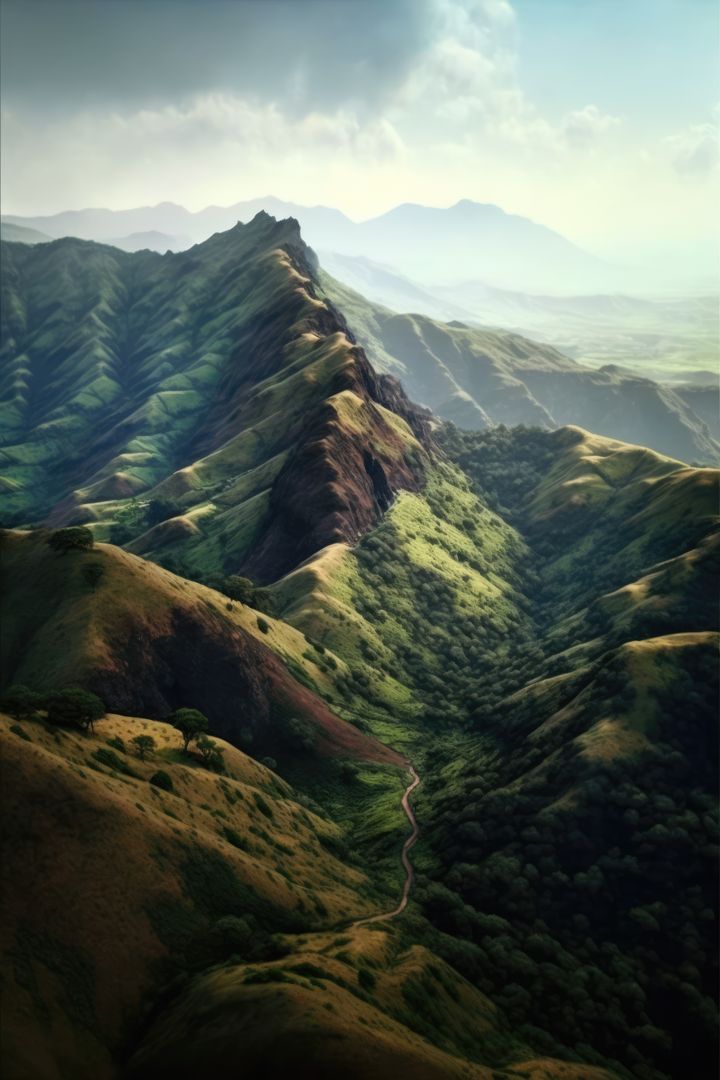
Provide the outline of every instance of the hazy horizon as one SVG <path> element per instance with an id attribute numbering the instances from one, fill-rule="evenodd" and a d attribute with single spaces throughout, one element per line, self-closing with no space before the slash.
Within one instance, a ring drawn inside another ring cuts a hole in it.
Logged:
<path id="1" fill-rule="evenodd" d="M 662 0 L 603 6 L 499 0 L 342 0 L 323 0 L 193 4 L 180 0 L 169 20 L 163 0 L 137 5 L 126 0 L 2 1 L 2 209 L 5 214 L 34 216 L 92 207 L 125 209 L 171 201 L 193 210 L 265 197 L 260 192 L 305 206 L 327 205 L 360 222 L 407 202 L 444 208 L 467 198 L 543 224 L 604 259 L 638 263 L 667 259 L 687 277 L 711 273 L 717 264 L 712 229 L 717 175 L 717 12 L 710 0 Z"/>

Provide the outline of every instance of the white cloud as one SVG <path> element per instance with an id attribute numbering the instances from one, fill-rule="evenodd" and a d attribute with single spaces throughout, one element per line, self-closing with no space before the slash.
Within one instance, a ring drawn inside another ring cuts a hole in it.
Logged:
<path id="1" fill-rule="evenodd" d="M 662 140 L 661 149 L 676 171 L 682 175 L 700 177 L 710 175 L 720 171 L 720 143 L 718 123 L 720 119 L 720 104 L 713 111 L 714 120 L 692 125 L 682 132 L 669 136 Z"/>
<path id="2" fill-rule="evenodd" d="M 186 146 L 223 142 L 245 147 L 260 153 L 285 153 L 290 149 L 301 152 L 305 150 L 351 151 L 375 158 L 391 158 L 402 150 L 402 141 L 391 123 L 383 117 L 362 121 L 351 111 L 341 110 L 331 113 L 313 111 L 298 119 L 287 116 L 276 104 L 255 102 L 227 94 L 200 95 L 185 107 L 165 106 L 155 110 L 145 109 L 127 115 L 113 114 L 112 125 L 120 136 L 132 140 L 150 137 Z"/>
<path id="3" fill-rule="evenodd" d="M 562 125 L 562 134 L 570 147 L 585 148 L 592 146 L 603 134 L 621 123 L 620 118 L 604 113 L 595 104 L 590 104 L 581 109 L 570 112 L 566 117 Z"/>
<path id="4" fill-rule="evenodd" d="M 422 115 L 426 130 L 440 129 L 444 143 L 452 139 L 454 128 L 458 139 L 464 144 L 472 138 L 486 146 L 488 139 L 524 151 L 555 155 L 586 152 L 594 147 L 607 133 L 620 124 L 620 118 L 605 114 L 595 103 L 573 110 L 557 121 L 543 114 L 522 90 L 517 71 L 518 61 L 513 39 L 514 16 L 509 4 L 480 2 L 469 0 L 443 0 L 438 10 L 444 15 L 438 38 L 409 73 L 396 98 L 396 123 L 401 130 L 417 116 Z"/>

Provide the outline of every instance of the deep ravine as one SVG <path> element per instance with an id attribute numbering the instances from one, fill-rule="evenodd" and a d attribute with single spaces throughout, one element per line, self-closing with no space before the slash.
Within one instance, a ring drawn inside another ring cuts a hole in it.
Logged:
<path id="1" fill-rule="evenodd" d="M 417 840 L 419 831 L 414 813 L 409 801 L 410 794 L 420 785 L 421 780 L 413 766 L 409 766 L 409 772 L 411 776 L 411 782 L 404 792 L 401 802 L 402 807 L 412 827 L 411 832 L 405 841 L 401 855 L 401 861 L 405 871 L 405 878 L 401 898 L 396 908 L 391 911 L 360 919 L 351 924 L 353 928 L 375 923 L 389 921 L 402 913 L 407 905 L 410 890 L 413 884 L 414 872 L 409 856 L 410 850 Z"/>

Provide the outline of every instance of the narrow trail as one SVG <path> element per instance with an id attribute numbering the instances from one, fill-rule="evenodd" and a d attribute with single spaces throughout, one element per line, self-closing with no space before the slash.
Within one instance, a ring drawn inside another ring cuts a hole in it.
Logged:
<path id="1" fill-rule="evenodd" d="M 407 905 L 409 894 L 414 878 L 414 871 L 409 856 L 409 851 L 417 840 L 419 831 L 416 819 L 412 808 L 409 802 L 409 796 L 420 785 L 421 781 L 413 766 L 409 766 L 409 770 L 412 780 L 403 795 L 401 802 L 402 807 L 412 827 L 412 831 L 405 841 L 402 849 L 401 860 L 406 874 L 400 901 L 396 908 L 391 911 L 360 919 L 353 922 L 350 928 L 355 928 L 370 924 L 388 921 L 400 915 Z"/>

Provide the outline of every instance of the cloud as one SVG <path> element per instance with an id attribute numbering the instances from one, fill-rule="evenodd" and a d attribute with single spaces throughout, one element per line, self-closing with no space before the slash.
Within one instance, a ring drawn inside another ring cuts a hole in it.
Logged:
<path id="1" fill-rule="evenodd" d="M 361 120 L 353 112 L 341 109 L 331 113 L 312 111 L 299 118 L 286 114 L 277 104 L 252 101 L 231 94 L 216 93 L 200 95 L 184 106 L 167 105 L 156 109 L 142 109 L 128 114 L 114 113 L 110 124 L 119 137 L 130 142 L 152 139 L 157 146 L 174 144 L 178 149 L 216 144 L 220 141 L 249 149 L 262 154 L 283 154 L 315 151 L 354 152 L 375 159 L 391 158 L 403 149 L 402 140 L 390 122 L 383 117 Z M 100 126 L 105 123 L 102 116 L 87 114 L 84 122 Z"/>
<path id="2" fill-rule="evenodd" d="M 605 133 L 621 123 L 620 118 L 604 113 L 595 104 L 590 104 L 581 109 L 570 112 L 566 117 L 562 125 L 562 133 L 569 146 L 583 149 L 591 146 Z"/>
<path id="3" fill-rule="evenodd" d="M 669 159 L 674 169 L 681 175 L 692 177 L 701 177 L 708 176 L 720 171 L 720 134 L 718 124 L 720 120 L 720 103 L 713 111 L 714 120 L 689 126 L 685 131 L 667 137 L 662 140 L 661 149 L 665 157 Z"/>
<path id="4" fill-rule="evenodd" d="M 377 110 L 402 82 L 433 34 L 438 0 L 201 0 L 3 0 L 2 60 L 0 64 L 4 101 L 47 114 L 106 106 L 121 110 L 185 102 L 199 95 L 220 93 L 274 102 L 296 116 L 312 111 L 332 111 L 350 103 L 359 114 Z"/>
<path id="5" fill-rule="evenodd" d="M 620 118 L 604 113 L 595 103 L 573 110 L 557 121 L 545 116 L 523 91 L 518 75 L 518 60 L 515 43 L 515 19 L 513 9 L 503 0 L 439 0 L 436 38 L 409 73 L 396 98 L 396 104 L 406 110 L 406 118 L 414 113 L 422 116 L 426 129 L 441 128 L 444 144 L 453 139 L 453 128 L 462 143 L 474 140 L 487 145 L 488 139 L 527 152 L 562 154 L 588 151 L 621 122 Z M 398 114 L 397 123 L 402 131 L 402 120 Z"/>

